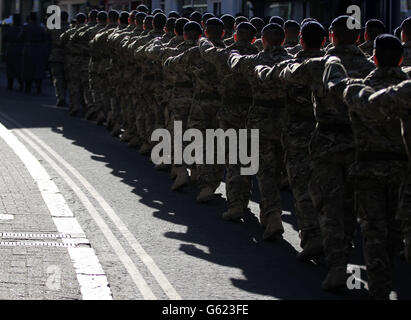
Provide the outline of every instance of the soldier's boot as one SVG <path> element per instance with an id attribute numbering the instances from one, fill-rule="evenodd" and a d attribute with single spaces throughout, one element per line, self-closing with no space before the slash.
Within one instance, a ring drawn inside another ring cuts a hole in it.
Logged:
<path id="1" fill-rule="evenodd" d="M 168 170 L 171 166 L 170 164 L 166 164 L 163 163 L 155 165 L 155 169 L 159 171 L 164 171 Z"/>
<path id="2" fill-rule="evenodd" d="M 196 168 L 190 168 L 190 180 L 192 183 L 196 183 L 198 179 L 199 174 L 199 170 Z"/>
<path id="3" fill-rule="evenodd" d="M 214 196 L 214 192 L 212 188 L 208 187 L 204 187 L 206 188 L 202 188 L 199 194 L 196 199 L 198 201 L 196 202 L 204 203 L 208 202 L 212 200 Z"/>
<path id="4" fill-rule="evenodd" d="M 127 143 L 128 147 L 133 148 L 135 148 L 139 146 L 141 142 L 141 139 L 138 137 L 136 136 L 134 137 Z"/>
<path id="5" fill-rule="evenodd" d="M 105 121 L 106 120 L 103 112 L 101 111 L 100 111 L 97 118 L 96 123 L 98 125 L 103 125 Z"/>
<path id="6" fill-rule="evenodd" d="M 185 167 L 179 167 L 177 170 L 177 175 L 175 180 L 171 188 L 172 191 L 176 191 L 176 190 L 180 189 L 185 186 L 189 183 L 189 178 L 187 170 Z"/>
<path id="7" fill-rule="evenodd" d="M 263 240 L 266 241 L 274 241 L 279 239 L 282 238 L 282 234 L 284 233 L 284 230 L 281 217 L 281 213 L 277 212 L 279 213 L 272 213 L 267 216 L 265 229 L 263 235 Z"/>
<path id="8" fill-rule="evenodd" d="M 94 108 L 90 108 L 86 114 L 85 117 L 86 120 L 90 120 L 91 121 L 96 120 L 96 110 Z"/>
<path id="9" fill-rule="evenodd" d="M 108 131 L 111 131 L 113 129 L 114 125 L 113 116 L 113 112 L 111 111 L 110 110 L 107 114 L 106 123 L 106 127 Z"/>
<path id="10" fill-rule="evenodd" d="M 128 142 L 135 136 L 129 132 L 131 131 L 126 130 L 122 135 L 121 133 L 120 140 L 123 142 Z"/>
<path id="11" fill-rule="evenodd" d="M 318 237 L 310 238 L 312 239 L 308 240 L 304 247 L 302 251 L 297 254 L 297 259 L 301 261 L 309 261 L 316 257 L 317 256 L 321 255 L 323 252 L 322 238 L 319 235 Z"/>
<path id="12" fill-rule="evenodd" d="M 116 137 L 120 135 L 121 133 L 121 125 L 117 123 L 116 123 L 113 128 L 111 132 L 111 135 L 114 137 Z"/>
<path id="13" fill-rule="evenodd" d="M 139 150 L 137 151 L 142 155 L 146 155 L 150 154 L 151 150 L 151 147 L 149 143 L 143 143 Z"/>
<path id="14" fill-rule="evenodd" d="M 66 102 L 65 99 L 58 99 L 57 104 L 56 102 L 56 107 L 64 107 L 66 106 Z"/>
<path id="15" fill-rule="evenodd" d="M 229 210 L 222 214 L 222 219 L 228 221 L 238 221 L 244 218 L 246 214 L 244 208 L 240 206 L 235 206 L 228 209 Z"/>
<path id="16" fill-rule="evenodd" d="M 173 180 L 175 180 L 177 176 L 178 171 L 176 166 L 173 165 L 171 169 L 170 175 L 170 179 Z"/>
<path id="17" fill-rule="evenodd" d="M 323 290 L 330 291 L 336 290 L 339 289 L 346 287 L 347 277 L 348 279 L 347 271 L 345 266 L 339 266 L 337 267 L 332 267 L 329 271 L 324 281 L 323 281 L 321 286 Z"/>

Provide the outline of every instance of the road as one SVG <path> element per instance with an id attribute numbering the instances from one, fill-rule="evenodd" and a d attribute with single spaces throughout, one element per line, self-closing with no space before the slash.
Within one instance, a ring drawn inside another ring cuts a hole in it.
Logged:
<path id="1" fill-rule="evenodd" d="M 65 230 L 60 224 L 65 215 L 55 218 L 50 208 L 54 206 L 58 212 L 66 210 L 76 223 L 85 247 L 92 248 L 86 261 L 95 261 L 94 266 L 83 267 L 98 268 L 99 272 L 83 272 L 70 248 L 64 248 L 56 253 L 56 249 L 45 246 L 40 250 L 31 252 L 29 247 L 19 253 L 0 243 L 0 253 L 4 259 L 1 268 L 9 268 L 4 262 L 6 256 L 14 269 L 13 260 L 19 255 L 20 263 L 15 268 L 26 274 L 19 283 L 20 293 L 14 295 L 4 288 L 11 288 L 16 282 L 9 277 L 0 278 L 0 297 L 4 299 L 35 298 L 79 299 L 87 297 L 88 291 L 109 299 L 350 299 L 367 299 L 367 292 L 362 285 L 360 290 L 347 290 L 335 295 L 321 290 L 320 284 L 326 273 L 323 263 L 300 263 L 294 257 L 300 249 L 290 192 L 283 192 L 285 234 L 284 240 L 276 243 L 265 243 L 261 237 L 262 231 L 258 223 L 258 191 L 254 190 L 248 218 L 242 223 L 223 222 L 221 215 L 225 208 L 223 183 L 216 198 L 208 205 L 196 204 L 195 197 L 198 191 L 193 185 L 179 192 L 172 192 L 168 173 L 156 171 L 151 161 L 109 134 L 107 130 L 81 118 L 68 116 L 67 109 L 54 107 L 55 102 L 51 87 L 47 86 L 42 95 L 30 95 L 5 89 L 5 84 L 1 81 L 0 96 L 0 123 L 5 127 L 0 144 L 6 165 L 0 166 L 5 184 L 2 199 L 4 208 L 15 204 L 15 217 L 11 220 L 0 220 L 0 232 L 23 232 L 50 233 Z M 68 290 L 69 295 L 49 288 L 43 270 L 33 283 L 29 260 L 28 255 L 42 257 L 43 269 L 47 266 L 44 261 L 63 266 L 60 290 Z M 396 269 L 394 298 L 411 299 L 411 270 L 400 260 Z M 36 188 L 45 176 L 49 176 L 50 190 L 54 198 L 48 200 L 45 189 Z M 350 262 L 354 265 L 363 266 L 359 242 Z M 47 223 L 33 223 L 36 207 Z M 16 147 L 13 138 L 17 138 L 22 147 Z M 15 200 L 7 203 L 7 193 Z M 94 285 L 97 277 L 100 281 L 97 290 Z M 10 190 L 12 183 L 16 183 L 16 191 Z M 30 171 L 30 166 L 39 167 L 37 171 Z M 43 176 L 36 180 L 39 169 Z M 63 285 L 66 280 L 72 285 Z M 364 269 L 360 277 L 365 278 Z M 85 273 L 90 277 L 83 279 Z"/>

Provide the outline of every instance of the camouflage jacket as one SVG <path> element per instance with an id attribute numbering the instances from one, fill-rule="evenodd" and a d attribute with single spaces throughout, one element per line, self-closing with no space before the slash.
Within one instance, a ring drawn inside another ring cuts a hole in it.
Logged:
<path id="1" fill-rule="evenodd" d="M 69 49 L 71 48 L 69 44 L 71 35 L 84 26 L 84 24 L 78 24 L 74 26 L 74 27 L 67 30 L 65 32 L 60 35 L 60 44 L 62 51 L 64 54 L 64 60 L 66 64 L 72 57 L 74 52 L 73 52 Z"/>
<path id="2" fill-rule="evenodd" d="M 404 54 L 403 52 L 404 58 L 404 62 L 403 60 L 402 66 L 405 67 L 411 66 L 411 41 L 407 41 L 407 42 L 403 44 L 404 50 Z"/>
<path id="3" fill-rule="evenodd" d="M 374 42 L 372 41 L 367 41 L 358 46 L 368 57 L 369 57 L 373 56 L 374 44 Z"/>
<path id="4" fill-rule="evenodd" d="M 49 30 L 48 31 L 50 35 L 52 46 L 52 48 L 49 59 L 50 62 L 63 62 L 64 60 L 64 53 L 61 46 L 61 41 L 60 36 L 66 31 L 70 28 L 68 23 L 66 23 L 61 25 L 61 29 L 57 29 Z"/>
<path id="5" fill-rule="evenodd" d="M 219 86 L 217 70 L 215 66 L 202 58 L 200 52 L 199 46 L 195 46 L 174 57 L 170 58 L 169 65 L 181 65 L 184 73 L 188 74 L 190 78 L 194 81 L 194 99 L 201 100 L 222 100 L 218 93 L 218 88 Z M 225 43 L 221 40 L 216 41 L 212 41 L 213 45 L 218 48 L 225 48 Z"/>
<path id="6" fill-rule="evenodd" d="M 355 45 L 343 46 L 333 47 L 327 51 L 324 57 L 310 59 L 302 63 L 296 63 L 290 64 L 283 70 L 282 78 L 286 81 L 293 84 L 305 86 L 311 89 L 312 93 L 315 118 L 318 124 L 310 144 L 312 157 L 325 157 L 331 153 L 340 152 L 354 149 L 354 143 L 351 126 L 347 107 L 343 100 L 341 95 L 328 89 L 328 74 L 324 74 L 326 62 L 335 56 L 340 59 L 348 74 L 352 78 L 360 79 L 365 77 L 375 68 L 374 64 L 370 62 L 362 51 Z"/>
<path id="7" fill-rule="evenodd" d="M 255 46 L 248 42 L 238 41 L 226 48 L 222 49 L 215 47 L 210 41 L 201 41 L 199 47 L 201 56 L 207 61 L 215 65 L 219 79 L 220 86 L 219 87 L 219 92 L 222 97 L 224 104 L 250 103 L 251 106 L 252 96 L 252 91 L 248 79 L 246 75 L 231 72 L 231 71 L 227 63 L 231 51 L 236 50 L 243 55 L 252 55 L 260 53 Z"/>
<path id="8" fill-rule="evenodd" d="M 283 46 L 285 49 L 292 48 L 298 45 L 299 43 L 298 39 L 294 39 L 290 40 L 286 40 Z"/>
<path id="9" fill-rule="evenodd" d="M 292 55 L 294 55 L 301 51 L 302 49 L 303 51 L 303 48 L 301 44 L 298 44 L 293 47 L 286 48 L 287 52 Z"/>

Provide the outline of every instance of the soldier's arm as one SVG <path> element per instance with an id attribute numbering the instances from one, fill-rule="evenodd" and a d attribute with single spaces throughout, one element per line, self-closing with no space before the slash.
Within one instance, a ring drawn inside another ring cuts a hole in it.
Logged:
<path id="1" fill-rule="evenodd" d="M 286 60 L 288 61 L 283 61 L 277 64 L 272 67 L 264 65 L 260 65 L 256 67 L 255 66 L 254 72 L 256 77 L 259 81 L 263 83 L 273 81 L 277 82 L 280 78 L 280 74 L 283 69 L 287 67 L 287 65 L 291 63 L 296 62 L 296 60 Z"/>
<path id="2" fill-rule="evenodd" d="M 253 73 L 254 69 L 257 65 L 258 63 L 256 57 L 258 56 L 254 55 L 242 55 L 236 52 L 232 52 L 229 57 L 227 62 L 229 67 L 233 72 L 245 74 L 249 75 Z"/>
<path id="3" fill-rule="evenodd" d="M 202 39 L 199 43 L 200 54 L 203 59 L 211 63 L 215 63 L 219 61 L 224 61 L 225 64 L 228 59 L 229 55 L 229 53 L 224 49 L 219 49 L 212 44 L 211 42 L 206 39 Z"/>

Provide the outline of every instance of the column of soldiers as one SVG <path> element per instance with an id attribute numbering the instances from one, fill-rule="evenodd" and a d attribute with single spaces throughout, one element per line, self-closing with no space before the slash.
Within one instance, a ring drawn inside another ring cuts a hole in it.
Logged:
<path id="1" fill-rule="evenodd" d="M 328 36 L 323 26 L 313 18 L 305 19 L 300 26 L 296 21 L 285 21 L 279 17 L 272 17 L 267 25 L 259 18 L 223 16 L 219 19 L 211 14 L 192 13 L 188 19 L 172 11 L 168 17 L 158 8 L 150 14 L 146 6 L 142 5 L 132 12 L 89 12 L 88 19 L 81 13 L 76 16 L 76 25 L 53 38 L 61 56 L 54 60 L 54 76 L 66 75 L 64 79 L 55 79 L 58 106 L 64 101 L 59 84 L 66 80 L 70 95 L 70 114 L 83 113 L 87 119 L 106 126 L 110 133 L 148 156 L 154 146 L 151 136 L 155 129 L 165 128 L 173 132 L 176 120 L 182 125 L 182 130 L 196 128 L 205 133 L 206 129 L 259 129 L 259 170 L 256 176 L 260 193 L 260 219 L 264 240 L 273 241 L 282 237 L 281 173 L 285 171 L 294 199 L 302 250 L 296 257 L 302 261 L 308 261 L 323 254 L 329 271 L 321 286 L 325 290 L 337 290 L 346 285 L 348 263 L 358 220 L 361 227 L 371 298 L 387 299 L 392 289 L 392 271 L 395 258 L 403 251 L 407 261 L 411 263 L 411 179 L 409 125 L 411 82 L 409 78 L 411 62 L 411 17 L 401 24 L 401 39 L 384 33 L 385 27 L 380 20 L 370 20 L 365 27 L 365 43 L 359 44 L 360 30 L 347 27 L 356 23 L 352 17 L 341 16 L 332 21 Z M 194 183 L 199 187 L 198 202 L 203 203 L 211 201 L 225 174 L 227 209 L 222 218 L 229 221 L 238 221 L 246 217 L 252 189 L 252 177 L 240 175 L 241 166 L 227 161 L 226 165 L 192 164 L 156 165 L 157 170 L 169 170 L 173 191 Z"/>

